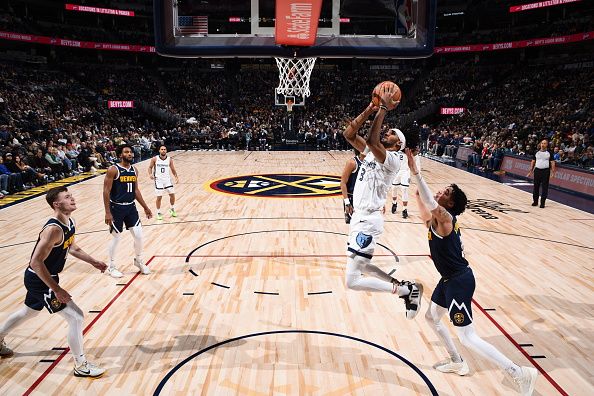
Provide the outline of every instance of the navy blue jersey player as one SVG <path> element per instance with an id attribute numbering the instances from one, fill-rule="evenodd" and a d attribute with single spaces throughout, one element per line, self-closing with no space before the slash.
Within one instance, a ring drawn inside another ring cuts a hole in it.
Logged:
<path id="1" fill-rule="evenodd" d="M 146 215 L 149 219 L 153 216 L 142 196 L 138 184 L 138 170 L 131 164 L 134 156 L 132 147 L 128 145 L 121 145 L 115 151 L 120 159 L 119 163 L 108 168 L 104 182 L 103 197 L 105 212 L 105 222 L 110 228 L 112 239 L 109 245 L 109 261 L 108 274 L 115 278 L 124 276 L 117 268 L 115 264 L 115 252 L 124 228 L 129 229 L 133 236 L 135 253 L 134 264 L 142 274 L 150 274 L 149 268 L 143 263 L 142 256 L 143 243 L 142 238 L 142 230 L 138 212 L 135 203 L 136 199 L 144 209 Z"/>
<path id="2" fill-rule="evenodd" d="M 441 277 L 431 297 L 431 303 L 425 317 L 445 346 L 451 357 L 433 366 L 439 371 L 447 373 L 455 373 L 462 376 L 468 374 L 469 368 L 458 352 L 447 329 L 440 321 L 447 312 L 462 344 L 496 364 L 511 376 L 517 384 L 522 395 L 532 395 L 538 371 L 534 368 L 518 366 L 493 346 L 479 337 L 474 328 L 471 306 L 475 285 L 473 272 L 463 254 L 463 247 L 457 218 L 465 209 L 467 201 L 466 194 L 454 183 L 433 195 L 419 172 L 411 150 L 406 149 L 409 168 L 418 188 L 416 195 L 421 217 L 428 227 L 428 239 L 432 259 Z"/>
<path id="3" fill-rule="evenodd" d="M 342 195 L 344 203 L 345 222 L 349 225 L 353 210 L 353 193 L 356 181 L 362 161 L 365 159 L 365 154 L 361 153 L 356 149 L 354 149 L 355 155 L 354 157 L 349 159 L 346 164 L 341 175 L 341 181 L 340 183 Z"/>
<path id="4" fill-rule="evenodd" d="M 80 377 L 99 377 L 106 371 L 88 362 L 83 351 L 83 312 L 72 300 L 71 295 L 59 285 L 59 274 L 63 269 L 69 253 L 75 257 L 88 263 L 103 272 L 108 268 L 105 263 L 95 259 L 83 251 L 75 242 L 75 224 L 70 215 L 76 208 L 76 203 L 72 195 L 65 186 L 51 188 L 46 195 L 47 201 L 54 211 L 54 216 L 47 221 L 41 231 L 32 253 L 29 264 L 24 273 L 24 284 L 27 291 L 24 303 L 24 307 L 10 315 L 0 328 L 0 356 L 7 357 L 13 354 L 4 341 L 4 337 L 19 324 L 35 316 L 45 307 L 51 314 L 57 313 L 67 321 L 69 326 L 67 340 L 75 361 L 74 375 Z"/>

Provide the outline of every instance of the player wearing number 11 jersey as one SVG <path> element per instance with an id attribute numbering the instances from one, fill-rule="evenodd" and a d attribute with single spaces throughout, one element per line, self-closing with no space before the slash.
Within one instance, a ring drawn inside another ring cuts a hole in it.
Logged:
<path id="1" fill-rule="evenodd" d="M 108 247 L 109 259 L 109 265 L 107 273 L 114 278 L 119 278 L 124 275 L 117 268 L 115 264 L 115 252 L 125 226 L 133 234 L 135 255 L 134 264 L 142 274 L 150 274 L 148 267 L 143 263 L 142 256 L 143 245 L 141 224 L 135 203 L 136 199 L 144 209 L 146 215 L 149 220 L 152 216 L 151 210 L 145 202 L 138 187 L 138 170 L 131 164 L 134 156 L 132 147 L 128 145 L 122 145 L 115 150 L 120 159 L 119 163 L 108 168 L 104 182 L 103 197 L 105 212 L 105 222 L 110 228 L 110 232 L 113 238 Z"/>

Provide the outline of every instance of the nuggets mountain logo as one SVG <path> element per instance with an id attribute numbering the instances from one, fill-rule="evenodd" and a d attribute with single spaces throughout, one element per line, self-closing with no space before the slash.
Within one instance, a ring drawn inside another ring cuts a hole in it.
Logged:
<path id="1" fill-rule="evenodd" d="M 340 185 L 340 177 L 335 175 L 301 174 L 264 174 L 260 175 L 254 175 L 238 176 L 214 181 L 209 183 L 208 187 L 215 191 L 228 194 L 256 197 L 289 198 L 310 198 L 329 197 L 336 196 L 341 194 Z"/>

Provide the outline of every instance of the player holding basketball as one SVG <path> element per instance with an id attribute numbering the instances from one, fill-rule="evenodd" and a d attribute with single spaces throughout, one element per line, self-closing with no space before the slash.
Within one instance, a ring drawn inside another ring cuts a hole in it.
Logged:
<path id="1" fill-rule="evenodd" d="M 446 373 L 455 373 L 462 376 L 468 374 L 469 370 L 468 364 L 459 354 L 448 331 L 440 321 L 447 312 L 455 328 L 462 344 L 494 363 L 510 375 L 518 385 L 522 395 L 532 395 L 538 373 L 536 369 L 531 367 L 521 367 L 515 364 L 492 345 L 480 338 L 474 329 L 471 306 L 475 285 L 473 272 L 463 254 L 463 248 L 457 218 L 466 209 L 467 197 L 455 183 L 433 195 L 418 170 L 411 149 L 406 149 L 409 168 L 418 188 L 416 196 L 420 214 L 429 229 L 428 236 L 431 256 L 436 268 L 442 277 L 432 294 L 430 306 L 427 311 L 425 317 L 445 346 L 451 358 L 436 364 L 433 368 Z"/>
<path id="2" fill-rule="evenodd" d="M 178 217 L 174 207 L 175 201 L 175 194 L 173 184 L 171 178 L 171 173 L 175 178 L 175 183 L 179 183 L 179 179 L 172 158 L 167 155 L 167 146 L 161 145 L 159 149 L 159 155 L 152 158 L 148 170 L 150 179 L 155 181 L 155 187 L 157 214 L 157 220 L 164 220 L 160 210 L 162 197 L 165 192 L 169 193 L 170 205 L 169 214 L 173 217 Z"/>
<path id="3" fill-rule="evenodd" d="M 393 293 L 404 299 L 406 308 L 406 316 L 409 320 L 415 317 L 420 307 L 423 286 L 409 281 L 398 281 L 376 266 L 371 263 L 377 240 L 383 232 L 383 211 L 388 190 L 400 166 L 400 160 L 396 152 L 406 146 L 407 137 L 411 143 L 416 135 L 406 136 L 399 129 L 390 129 L 380 140 L 380 132 L 383 121 L 388 111 L 393 109 L 400 103 L 393 99 L 398 87 L 392 83 L 382 85 L 379 108 L 372 103 L 348 125 L 343 134 L 347 141 L 360 152 L 369 151 L 361 165 L 353 194 L 353 213 L 350 225 L 347 256 L 346 285 L 349 289 Z M 369 116 L 377 110 L 367 141 L 357 133 Z M 364 272 L 373 276 L 363 276 Z"/>
<path id="4" fill-rule="evenodd" d="M 137 169 L 131 164 L 134 157 L 133 148 L 129 145 L 125 144 L 117 147 L 116 153 L 120 159 L 119 163 L 108 168 L 104 181 L 103 196 L 105 215 L 105 224 L 109 225 L 112 238 L 108 248 L 109 262 L 108 274 L 117 279 L 124 275 L 115 267 L 115 251 L 120 240 L 124 225 L 129 229 L 133 236 L 135 253 L 134 264 L 142 274 L 150 274 L 150 270 L 143 262 L 142 258 L 143 242 L 142 229 L 137 209 L 134 201 L 137 200 L 143 208 L 148 219 L 152 218 L 152 212 L 145 202 L 138 186 Z"/>
<path id="5" fill-rule="evenodd" d="M 398 152 L 401 163 L 401 167 L 394 180 L 392 186 L 392 202 L 391 213 L 395 214 L 397 210 L 398 190 L 400 190 L 402 199 L 403 209 L 402 216 L 404 219 L 408 218 L 408 208 L 407 208 L 409 196 L 410 176 L 410 171 L 405 157 L 406 153 L 402 150 Z M 420 169 L 420 157 L 417 155 L 419 150 L 415 148 L 414 152 L 417 168 Z"/>
<path id="6" fill-rule="evenodd" d="M 70 214 L 77 209 L 74 198 L 64 185 L 47 190 L 46 200 L 54 212 L 54 216 L 47 221 L 39 235 L 31 256 L 29 264 L 24 274 L 24 282 L 27 292 L 23 307 L 9 316 L 5 323 L 0 328 L 0 357 L 11 357 L 14 353 L 6 344 L 4 340 L 5 336 L 18 325 L 35 316 L 45 307 L 51 314 L 57 313 L 68 322 L 68 328 L 67 341 L 75 360 L 74 375 L 78 377 L 88 377 L 95 378 L 103 375 L 105 369 L 96 366 L 87 361 L 83 348 L 83 312 L 73 301 L 70 294 L 59 285 L 59 273 L 63 270 L 68 254 L 88 263 L 103 272 L 107 269 L 107 265 L 84 252 L 74 241 L 75 231 L 75 223 Z"/>

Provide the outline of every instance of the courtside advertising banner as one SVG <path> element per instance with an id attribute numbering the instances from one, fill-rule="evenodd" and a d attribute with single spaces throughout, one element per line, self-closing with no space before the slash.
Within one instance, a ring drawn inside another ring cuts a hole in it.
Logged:
<path id="1" fill-rule="evenodd" d="M 561 165 L 557 165 L 555 176 L 550 178 L 550 185 L 557 186 L 567 190 L 574 191 L 594 197 L 594 173 L 568 167 Z M 531 167 L 531 159 L 505 155 L 500 169 L 509 174 L 526 177 Z"/>
<path id="2" fill-rule="evenodd" d="M 303 46 L 312 46 L 315 42 L 320 14 L 321 10 L 322 0 L 276 0 L 276 14 L 275 35 L 276 45 Z"/>

